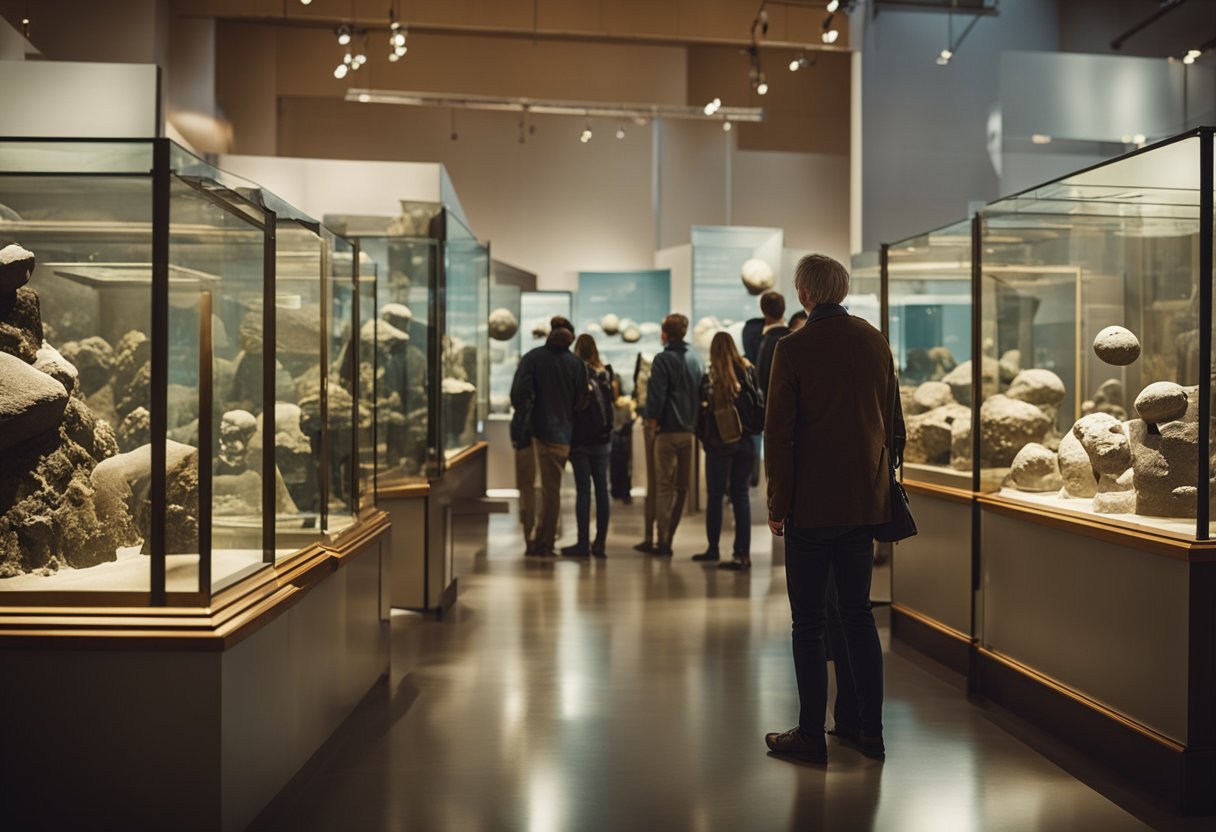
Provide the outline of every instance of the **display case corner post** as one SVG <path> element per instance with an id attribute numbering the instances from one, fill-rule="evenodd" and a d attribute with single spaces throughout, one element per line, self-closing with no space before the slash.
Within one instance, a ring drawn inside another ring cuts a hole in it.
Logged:
<path id="1" fill-rule="evenodd" d="M 1214 194 L 1213 129 L 1204 127 L 1199 134 L 1200 207 L 1199 230 L 1199 298 L 1200 311 L 1199 346 L 1201 369 L 1199 381 L 1199 424 L 1198 473 L 1197 540 L 1210 540 L 1210 485 L 1211 471 L 1210 448 L 1211 439 L 1212 393 L 1213 279 L 1213 275 Z"/>
<path id="2" fill-rule="evenodd" d="M 167 433 L 167 399 L 169 350 L 169 252 L 171 197 L 170 145 L 167 139 L 153 138 L 152 199 L 152 230 L 151 333 L 152 348 L 149 393 L 151 449 L 151 512 L 148 545 L 150 549 L 150 603 L 156 607 L 166 604 L 166 553 Z"/>
<path id="3" fill-rule="evenodd" d="M 982 294 L 983 251 L 982 242 L 984 227 L 983 212 L 976 212 L 971 221 L 971 401 L 972 489 L 973 493 L 979 493 L 981 486 L 981 433 L 980 411 L 984 398 L 983 379 Z"/>
<path id="4" fill-rule="evenodd" d="M 360 428 L 360 409 L 361 393 L 359 386 L 361 375 L 361 350 L 362 334 L 360 330 L 360 314 L 362 306 L 361 288 L 359 284 L 359 248 L 357 242 L 352 247 L 351 287 L 351 346 L 348 350 L 351 376 L 352 420 L 352 441 L 349 480 L 352 512 L 357 515 L 361 507 L 361 498 L 358 492 L 359 486 L 360 446 L 359 438 Z M 376 440 L 375 435 L 375 366 L 378 360 L 374 352 L 378 347 L 378 310 L 373 309 L 373 353 L 372 394 L 373 410 L 371 414 L 372 448 L 374 453 Z M 370 299 L 375 302 L 374 290 Z M 340 370 L 345 373 L 346 368 Z"/>
<path id="5" fill-rule="evenodd" d="M 320 446 L 321 468 L 318 485 L 319 498 L 317 528 L 318 534 L 325 534 L 329 528 L 329 480 L 333 463 L 330 446 L 331 440 L 329 413 L 329 388 L 331 368 L 328 350 L 331 322 L 334 311 L 334 267 L 331 247 L 326 237 L 321 236 L 318 242 L 321 263 L 319 276 L 321 292 L 319 338 L 320 374 L 319 402 L 320 406 Z M 338 373 L 346 372 L 344 367 L 339 367 Z M 352 507 L 356 495 L 352 491 Z M 357 432 L 357 423 L 353 430 Z"/>
<path id="6" fill-rule="evenodd" d="M 209 595 L 212 581 L 212 480 L 211 450 L 213 443 L 214 393 L 212 322 L 212 291 L 204 290 L 199 292 L 199 389 L 197 433 L 198 449 L 198 474 L 199 512 L 198 539 L 199 552 L 198 591 L 205 597 Z"/>
<path id="7" fill-rule="evenodd" d="M 441 476 L 446 468 L 443 421 L 444 405 L 442 391 L 443 371 L 442 334 L 446 328 L 446 262 L 448 250 L 447 229 L 447 208 L 439 212 L 432 222 L 432 236 L 439 242 L 431 263 L 429 278 L 434 321 L 428 332 L 428 350 L 431 397 L 429 423 L 431 458 L 429 466 L 433 477 Z"/>
<path id="8" fill-rule="evenodd" d="M 880 320 L 882 334 L 889 340 L 890 336 L 889 317 L 889 243 L 881 243 L 879 253 L 880 281 Z"/>
<path id="9" fill-rule="evenodd" d="M 263 336 L 262 393 L 263 433 L 269 441 L 263 441 L 262 454 L 262 540 L 263 562 L 275 563 L 277 489 L 275 445 L 273 441 L 276 381 L 277 330 L 276 325 L 276 235 L 277 215 L 273 210 L 265 209 L 263 233 Z"/>

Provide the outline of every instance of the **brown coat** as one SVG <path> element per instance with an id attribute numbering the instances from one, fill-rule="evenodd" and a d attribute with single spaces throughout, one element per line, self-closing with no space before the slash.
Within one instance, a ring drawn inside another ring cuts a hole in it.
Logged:
<path id="1" fill-rule="evenodd" d="M 891 349 L 882 334 L 862 318 L 841 314 L 815 319 L 778 343 L 773 360 L 764 433 L 770 519 L 802 528 L 878 524 L 891 520 L 888 449 L 902 414 L 898 412 L 898 386 Z"/>

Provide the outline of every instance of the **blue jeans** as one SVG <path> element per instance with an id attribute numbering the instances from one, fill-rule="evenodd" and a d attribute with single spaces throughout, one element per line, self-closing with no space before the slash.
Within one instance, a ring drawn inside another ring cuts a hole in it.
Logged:
<path id="1" fill-rule="evenodd" d="M 785 524 L 787 589 L 792 611 L 793 654 L 800 702 L 799 726 L 812 735 L 822 730 L 827 707 L 827 673 L 824 643 L 826 594 L 830 574 L 835 580 L 837 600 L 846 650 L 845 668 L 838 662 L 836 671 L 850 674 L 856 696 L 857 722 L 846 727 L 858 728 L 866 735 L 882 734 L 883 668 L 882 651 L 869 600 L 873 561 L 873 528 L 869 526 L 846 526 L 815 528 L 799 528 Z"/>
<path id="2" fill-rule="evenodd" d="M 750 557 L 750 509 L 749 484 L 754 462 L 754 444 L 750 437 L 745 437 L 727 451 L 708 451 L 706 457 L 707 506 L 706 511 L 706 533 L 710 551 L 717 551 L 723 520 L 723 499 L 729 495 L 734 514 L 735 530 L 732 552 L 734 556 L 746 559 Z"/>
<path id="3" fill-rule="evenodd" d="M 591 545 L 589 536 L 591 491 L 594 484 L 596 507 L 596 530 L 595 545 L 602 546 L 606 540 L 610 511 L 610 498 L 608 484 L 608 472 L 611 448 L 611 442 L 601 445 L 572 447 L 570 456 L 576 485 L 576 503 L 577 543 L 582 546 Z"/>

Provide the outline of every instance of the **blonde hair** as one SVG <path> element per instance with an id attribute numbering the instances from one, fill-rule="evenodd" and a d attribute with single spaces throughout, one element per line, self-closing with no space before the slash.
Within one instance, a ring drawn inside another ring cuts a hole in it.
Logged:
<path id="1" fill-rule="evenodd" d="M 841 304 L 848 294 L 850 280 L 848 271 L 841 263 L 825 255 L 819 254 L 811 254 L 800 258 L 795 271 L 795 287 L 800 294 L 804 294 L 815 304 Z"/>
<path id="2" fill-rule="evenodd" d="M 583 332 L 575 341 L 573 350 L 576 355 L 587 363 L 594 370 L 599 372 L 605 369 L 599 355 L 597 345 L 593 337 L 589 334 Z"/>
<path id="3" fill-rule="evenodd" d="M 725 331 L 719 331 L 712 339 L 710 349 L 709 377 L 712 399 L 715 406 L 723 406 L 733 403 L 740 391 L 739 375 L 746 372 L 751 366 L 750 362 L 739 353 L 733 337 Z"/>

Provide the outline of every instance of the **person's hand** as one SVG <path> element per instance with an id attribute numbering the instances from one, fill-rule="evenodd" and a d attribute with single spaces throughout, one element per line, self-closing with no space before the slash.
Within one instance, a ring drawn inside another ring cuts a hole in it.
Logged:
<path id="1" fill-rule="evenodd" d="M 777 521 L 770 519 L 768 521 L 768 525 L 772 534 L 777 537 L 783 537 L 784 535 L 785 520 Z"/>

